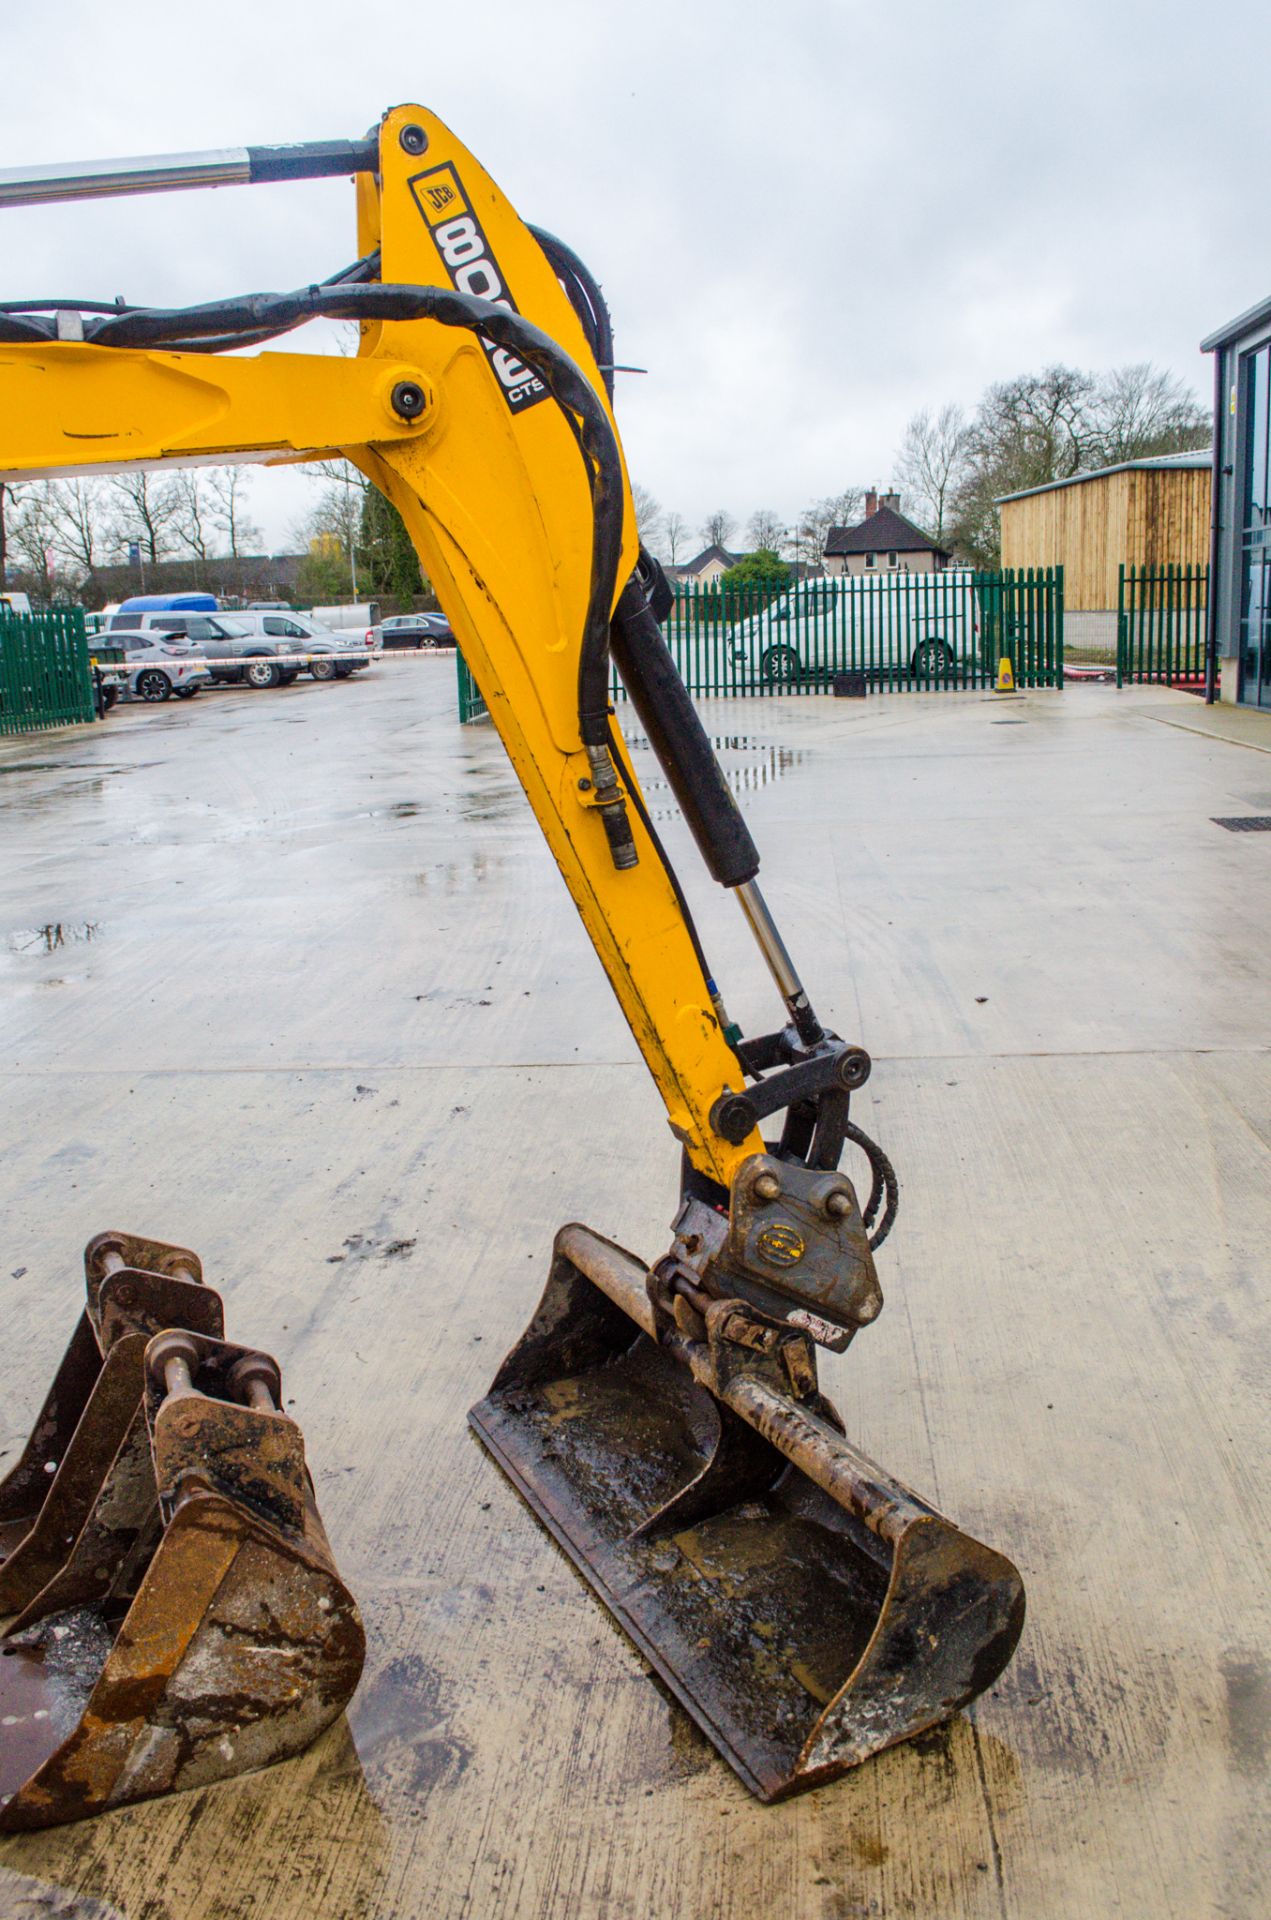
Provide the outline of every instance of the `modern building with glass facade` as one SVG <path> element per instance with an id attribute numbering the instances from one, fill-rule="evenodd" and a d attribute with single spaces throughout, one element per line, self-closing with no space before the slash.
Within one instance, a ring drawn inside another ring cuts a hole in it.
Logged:
<path id="1" fill-rule="evenodd" d="M 1214 519 L 1212 555 L 1211 646 L 1221 665 L 1221 699 L 1271 709 L 1271 344 L 1271 299 L 1267 299 L 1203 341 L 1201 350 L 1215 354 Z"/>

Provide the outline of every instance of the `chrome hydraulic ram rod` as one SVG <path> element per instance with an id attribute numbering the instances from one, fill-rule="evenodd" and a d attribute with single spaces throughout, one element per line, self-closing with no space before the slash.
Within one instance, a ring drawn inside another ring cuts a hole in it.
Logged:
<path id="1" fill-rule="evenodd" d="M 755 880 L 737 886 L 735 893 L 769 970 L 786 1005 L 801 1040 L 807 1045 L 815 1045 L 825 1036 L 780 933 Z"/>
<path id="2" fill-rule="evenodd" d="M 226 148 L 193 153 L 123 158 L 93 162 L 69 162 L 0 171 L 0 206 L 31 205 L 59 201 L 335 176 L 375 170 L 378 164 L 377 138 L 356 141 L 340 140 L 273 146 Z"/>

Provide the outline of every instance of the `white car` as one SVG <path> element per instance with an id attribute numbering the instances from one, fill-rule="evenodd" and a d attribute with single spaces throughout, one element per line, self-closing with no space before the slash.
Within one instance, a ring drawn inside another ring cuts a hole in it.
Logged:
<path id="1" fill-rule="evenodd" d="M 189 646 L 174 637 L 154 632 L 112 632 L 109 637 L 110 646 L 123 648 L 124 656 L 123 669 L 127 691 L 133 697 L 148 703 L 164 701 L 173 695 L 182 699 L 190 699 L 203 688 L 212 684 L 212 675 L 204 661 L 193 654 Z"/>
<path id="2" fill-rule="evenodd" d="M 844 576 L 799 581 L 730 627 L 726 639 L 735 670 L 771 682 L 828 681 L 838 674 L 857 673 L 874 676 L 901 672 L 937 682 L 960 670 L 975 671 L 980 667 L 981 616 L 972 571 L 948 568 L 942 572 Z"/>

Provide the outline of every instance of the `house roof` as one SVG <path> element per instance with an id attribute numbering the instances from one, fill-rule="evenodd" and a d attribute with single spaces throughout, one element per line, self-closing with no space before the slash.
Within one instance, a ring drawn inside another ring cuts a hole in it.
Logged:
<path id="1" fill-rule="evenodd" d="M 726 568 L 730 568 L 745 556 L 727 549 L 716 542 L 707 547 L 692 559 L 684 564 L 683 572 L 694 575 L 713 562 L 717 562 Z"/>
<path id="2" fill-rule="evenodd" d="M 1078 474 L 995 498 L 994 504 L 999 505 L 1038 494 L 1078 485 L 1122 472 L 1138 470 L 1191 470 L 1211 468 L 1213 452 L 1209 449 L 1196 449 L 1162 455 L 1145 457 Z"/>
<path id="3" fill-rule="evenodd" d="M 911 552 L 919 551 L 945 552 L 901 514 L 883 505 L 854 528 L 832 527 L 826 536 L 825 555 L 830 556 L 882 551 Z"/>

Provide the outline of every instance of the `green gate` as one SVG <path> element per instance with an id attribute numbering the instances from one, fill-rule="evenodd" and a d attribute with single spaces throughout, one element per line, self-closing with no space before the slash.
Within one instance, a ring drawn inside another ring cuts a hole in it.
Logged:
<path id="1" fill-rule="evenodd" d="M 456 662 L 458 689 L 458 703 L 460 724 L 467 724 L 488 718 L 489 710 L 478 686 L 468 667 L 460 650 L 456 647 Z"/>
<path id="2" fill-rule="evenodd" d="M 726 577 L 709 587 L 694 583 L 680 587 L 662 631 L 684 683 L 694 698 L 989 689 L 995 684 L 1001 659 L 1009 659 L 1018 688 L 1060 688 L 1063 684 L 1064 636 L 1063 568 L 984 572 L 956 569 L 926 574 L 866 575 L 811 579 L 768 588 L 730 589 Z M 457 655 L 460 721 L 484 719 L 488 710 L 464 661 Z M 611 685 L 615 700 L 626 696 L 615 669 Z"/>
<path id="3" fill-rule="evenodd" d="M 1116 683 L 1155 683 L 1197 689 L 1204 685 L 1209 581 L 1209 566 L 1126 567 L 1119 567 Z"/>
<path id="4" fill-rule="evenodd" d="M 699 697 L 880 691 L 950 691 L 993 687 L 1001 658 L 1009 658 L 1019 688 L 1063 686 L 1063 569 L 1053 568 L 984 573 L 961 569 L 926 574 L 864 575 L 798 581 L 778 588 L 738 590 L 727 583 L 681 586 L 664 627 L 665 637 L 689 692 Z M 615 675 L 614 695 L 623 694 Z"/>
<path id="5" fill-rule="evenodd" d="M 82 609 L 77 608 L 32 615 L 0 613 L 0 735 L 26 733 L 95 719 L 94 690 Z"/>

